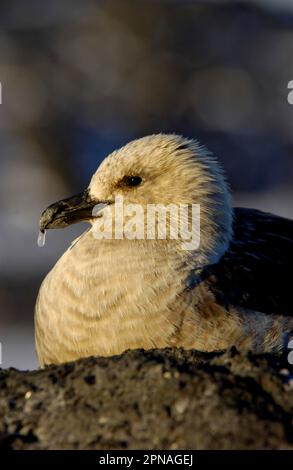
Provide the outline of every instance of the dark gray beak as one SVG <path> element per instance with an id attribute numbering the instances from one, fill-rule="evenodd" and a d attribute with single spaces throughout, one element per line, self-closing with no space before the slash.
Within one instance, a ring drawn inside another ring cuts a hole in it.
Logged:
<path id="1" fill-rule="evenodd" d="M 39 224 L 40 230 L 42 233 L 47 229 L 52 229 L 63 228 L 81 221 L 89 221 L 93 216 L 93 209 L 100 202 L 92 199 L 87 190 L 79 194 L 63 200 L 61 200 L 51 205 L 42 213 Z"/>

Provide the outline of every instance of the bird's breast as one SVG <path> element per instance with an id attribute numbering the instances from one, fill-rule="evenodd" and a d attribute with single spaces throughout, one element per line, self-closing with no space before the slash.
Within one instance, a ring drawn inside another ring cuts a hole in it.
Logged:
<path id="1" fill-rule="evenodd" d="M 177 326 L 180 309 L 185 309 L 177 302 L 177 310 L 172 309 L 181 290 L 185 273 L 181 270 L 179 275 L 178 264 L 171 258 L 166 260 L 166 253 L 155 250 L 155 257 L 143 246 L 138 243 L 135 250 L 130 244 L 115 240 L 93 240 L 90 233 L 74 244 L 60 259 L 44 281 L 41 287 L 36 309 L 36 340 L 38 353 L 41 363 L 55 363 L 73 360 L 83 356 L 120 354 L 124 349 L 161 347 L 168 346 L 168 340 L 172 335 Z"/>

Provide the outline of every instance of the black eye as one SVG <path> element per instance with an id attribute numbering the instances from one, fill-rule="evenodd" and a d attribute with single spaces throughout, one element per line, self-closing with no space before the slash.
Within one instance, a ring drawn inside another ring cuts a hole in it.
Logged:
<path id="1" fill-rule="evenodd" d="M 142 178 L 139 176 L 127 176 L 125 180 L 127 185 L 132 187 L 137 186 L 142 182 Z"/>

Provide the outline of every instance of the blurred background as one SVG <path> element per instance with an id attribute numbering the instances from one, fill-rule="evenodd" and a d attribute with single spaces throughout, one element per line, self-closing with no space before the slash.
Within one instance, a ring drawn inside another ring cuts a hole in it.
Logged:
<path id="1" fill-rule="evenodd" d="M 53 0 L 49 2 L 9 0 L 0 3 L 0 81 L 2 85 L 2 101 L 0 108 L 0 338 L 2 345 L 2 367 L 33 368 L 37 366 L 34 349 L 33 322 L 34 303 L 42 279 L 71 241 L 85 228 L 81 225 L 48 233 L 46 246 L 42 249 L 37 247 L 38 221 L 41 211 L 50 203 L 80 191 L 87 185 L 93 172 L 108 153 L 130 140 L 150 133 L 173 132 L 197 138 L 211 149 L 224 164 L 234 193 L 234 201 L 236 205 L 252 206 L 293 218 L 293 106 L 288 103 L 288 82 L 293 79 L 293 0 L 212 1 L 156 0 Z"/>

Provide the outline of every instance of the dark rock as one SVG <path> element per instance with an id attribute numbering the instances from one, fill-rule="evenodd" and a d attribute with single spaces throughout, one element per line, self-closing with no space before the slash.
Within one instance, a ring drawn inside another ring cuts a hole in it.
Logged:
<path id="1" fill-rule="evenodd" d="M 293 376 L 286 359 L 268 355 L 240 355 L 234 348 L 232 352 L 205 354 L 199 352 L 167 349 L 148 351 L 129 351 L 122 355 L 109 358 L 88 358 L 69 364 L 48 367 L 44 370 L 21 372 L 14 369 L 2 370 L 0 374 L 0 445 L 2 449 L 235 449 L 293 449 Z"/>

